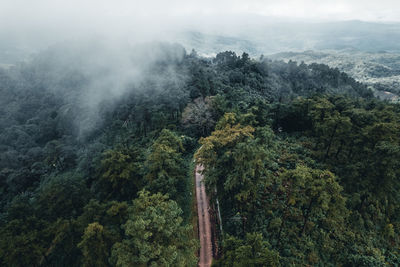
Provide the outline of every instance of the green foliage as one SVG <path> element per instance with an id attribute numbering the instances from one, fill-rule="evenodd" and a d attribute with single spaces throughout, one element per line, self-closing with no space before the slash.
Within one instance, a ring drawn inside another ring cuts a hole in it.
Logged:
<path id="1" fill-rule="evenodd" d="M 109 248 L 107 248 L 107 244 L 106 239 L 108 240 L 107 233 L 102 225 L 98 223 L 90 223 L 86 228 L 82 237 L 82 241 L 77 246 L 82 250 L 83 258 L 83 266 L 98 266 L 102 267 L 105 266 L 109 266 L 108 261 Z"/>
<path id="2" fill-rule="evenodd" d="M 224 241 L 223 247 L 224 249 L 223 253 L 223 257 L 215 263 L 213 263 L 213 266 L 244 266 L 255 267 L 259 266 L 272 267 L 280 266 L 279 261 L 279 255 L 277 252 L 271 251 L 268 242 L 264 241 L 262 235 L 258 233 L 247 233 L 244 241 L 236 238 L 232 236 L 227 236 Z"/>
<path id="3" fill-rule="evenodd" d="M 46 241 L 48 234 L 46 230 L 47 222 L 32 216 L 30 216 L 22 220 L 13 220 L 8 222 L 7 225 L 2 225 L 0 233 L 0 258 L 4 265 L 13 266 L 21 266 L 38 265 L 42 260 L 43 256 L 46 251 Z"/>
<path id="4" fill-rule="evenodd" d="M 89 193 L 81 177 L 73 173 L 65 173 L 58 176 L 52 177 L 40 187 L 37 195 L 36 204 L 38 214 L 42 217 L 46 218 L 46 220 L 53 221 L 59 218 L 70 218 L 78 216 L 82 211 L 84 204 L 88 201 Z"/>
<path id="5" fill-rule="evenodd" d="M 124 149 L 126 150 L 108 150 L 103 153 L 100 170 L 101 180 L 105 185 L 106 189 L 109 193 L 108 198 L 127 199 L 131 198 L 143 185 L 143 180 L 141 175 L 142 169 L 141 163 L 139 160 L 140 156 L 140 152 L 132 149 L 130 150 Z"/>
<path id="6" fill-rule="evenodd" d="M 340 160 L 340 154 L 347 155 L 343 144 L 351 141 L 348 136 L 352 137 L 357 133 L 351 132 L 354 122 L 346 109 L 354 105 L 347 103 L 348 99 L 338 98 L 332 103 L 330 99 L 319 97 L 311 99 L 298 99 L 291 108 L 295 109 L 299 120 L 300 130 L 304 130 L 301 125 L 312 125 L 311 129 L 305 130 L 305 134 L 317 137 L 308 141 L 296 142 L 296 135 L 293 141 L 281 140 L 267 127 L 251 127 L 258 124 L 253 113 L 240 114 L 226 114 L 218 123 L 214 132 L 208 137 L 200 140 L 202 146 L 196 154 L 197 160 L 205 166 L 206 184 L 210 193 L 217 192 L 213 198 L 218 197 L 222 208 L 222 218 L 224 230 L 238 238 L 244 238 L 248 232 L 260 232 L 273 249 L 279 252 L 281 264 L 314 265 L 324 265 L 332 262 L 346 264 L 360 264 L 369 257 L 370 250 L 348 248 L 348 244 L 355 242 L 365 242 L 379 252 L 375 258 L 379 262 L 386 257 L 386 261 L 392 261 L 393 256 L 385 255 L 378 247 L 383 245 L 389 248 L 391 242 L 398 242 L 393 225 L 385 223 L 378 217 L 394 218 L 393 207 L 388 201 L 391 195 L 386 195 L 386 204 L 372 203 L 372 199 L 378 200 L 381 192 L 389 192 L 389 188 L 382 188 L 384 179 L 378 190 L 371 184 L 370 192 L 377 192 L 364 199 L 365 211 L 352 207 L 353 199 L 347 200 L 347 183 L 341 179 L 336 178 L 332 171 L 327 170 L 332 162 L 343 164 Z M 384 173 L 396 171 L 395 163 L 391 155 L 385 160 L 371 159 L 370 166 L 375 163 L 384 166 L 375 166 L 364 178 L 372 176 L 391 179 L 397 175 Z M 354 221 L 357 216 L 382 224 L 382 231 L 373 230 L 373 224 L 362 226 L 376 233 L 373 240 L 366 241 L 364 230 L 360 231 L 360 225 Z M 386 145 L 381 148 L 375 140 L 375 151 L 380 151 L 381 159 L 385 153 L 395 153 L 396 149 L 391 142 L 391 149 Z M 375 136 L 380 139 L 387 137 L 383 143 L 396 141 L 395 137 L 389 137 L 396 127 L 391 127 L 385 132 Z M 291 114 L 290 110 L 280 114 L 280 123 L 284 125 L 289 118 L 285 113 Z M 219 264 L 233 260 L 224 255 Z M 386 214 L 375 212 L 384 210 L 383 206 L 387 207 Z M 397 183 L 392 180 L 388 183 L 393 186 Z M 382 238 L 379 233 L 383 233 L 387 239 Z M 368 135 L 368 139 L 374 139 L 373 135 Z M 372 177 L 366 184 L 373 183 Z"/>
<path id="7" fill-rule="evenodd" d="M 188 167 L 199 137 L 201 146 L 196 153 L 197 161 L 205 166 L 206 184 L 212 201 L 219 198 L 224 233 L 222 255 L 217 265 L 282 266 L 361 266 L 400 265 L 400 170 L 400 107 L 372 99 L 367 87 L 335 69 L 319 64 L 311 65 L 252 59 L 245 52 L 240 56 L 230 51 L 220 53 L 212 60 L 186 54 L 181 46 L 160 45 L 161 53 L 155 56 L 151 49 L 144 53 L 136 52 L 144 63 L 147 73 L 140 83 L 129 84 L 121 97 L 100 101 L 84 89 L 101 83 L 102 77 L 90 75 L 74 63 L 81 60 L 70 48 L 57 46 L 37 56 L 34 60 L 6 70 L 0 69 L 0 216 L 0 266 L 78 266 L 137 265 L 188 266 L 195 265 L 196 242 L 190 238 L 191 226 L 183 224 L 181 207 L 190 206 Z M 96 104 L 94 109 L 82 105 L 82 98 Z M 108 76 L 107 67 L 100 73 Z"/>
<path id="8" fill-rule="evenodd" d="M 172 198 L 176 199 L 176 193 L 185 187 L 185 182 L 186 175 L 184 161 L 182 153 L 184 151 L 181 138 L 171 131 L 164 129 L 160 134 L 151 147 L 151 151 L 146 160 L 145 165 L 147 168 L 147 173 L 145 177 L 147 181 L 149 190 L 153 192 L 160 192 L 164 194 L 169 194 Z"/>
<path id="9" fill-rule="evenodd" d="M 293 253 L 297 254 L 297 262 L 303 264 L 307 262 L 317 264 L 321 259 L 328 258 L 334 262 L 338 260 L 341 255 L 344 244 L 343 242 L 348 238 L 346 230 L 344 226 L 347 223 L 348 211 L 345 205 L 345 199 L 342 195 L 342 189 L 332 173 L 299 165 L 295 170 L 285 171 L 272 184 L 270 188 L 277 188 L 277 191 L 268 191 L 269 198 L 263 205 L 268 213 L 279 219 L 278 221 L 274 221 L 271 228 L 267 234 L 274 241 L 274 245 L 282 251 L 291 249 Z M 273 233 L 275 227 L 278 233 Z M 281 255 L 288 256 L 285 252 Z"/>
<path id="10" fill-rule="evenodd" d="M 129 218 L 123 227 L 125 231 L 125 236 L 122 242 L 115 243 L 112 249 L 112 261 L 115 266 L 196 266 L 195 250 L 197 246 L 195 240 L 189 239 L 191 229 L 189 225 L 183 225 L 182 212 L 175 201 L 168 200 L 168 197 L 159 193 L 152 195 L 149 192 L 141 191 L 138 198 L 133 201 L 133 205 L 129 211 Z"/>

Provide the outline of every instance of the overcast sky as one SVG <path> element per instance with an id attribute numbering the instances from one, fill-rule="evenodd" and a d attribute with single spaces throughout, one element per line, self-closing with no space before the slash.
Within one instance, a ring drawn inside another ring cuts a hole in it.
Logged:
<path id="1" fill-rule="evenodd" d="M 0 0 L 0 15 L 1 23 L 8 21 L 9 23 L 38 22 L 51 20 L 66 21 L 71 20 L 94 21 L 107 19 L 112 20 L 122 19 L 134 16 L 143 18 L 189 16 L 200 17 L 204 15 L 212 15 L 255 14 L 269 16 L 309 19 L 342 20 L 392 21 L 400 21 L 400 0 L 394 0 L 276 0 L 149 0 L 31 0 Z"/>
<path id="2" fill-rule="evenodd" d="M 108 37 L 113 40 L 126 39 L 130 42 L 142 42 L 154 40 L 171 41 L 175 42 L 180 32 L 193 31 L 221 35 L 241 36 L 257 29 L 263 30 L 270 21 L 279 23 L 283 21 L 296 20 L 290 27 L 296 27 L 298 20 L 305 22 L 356 20 L 382 22 L 400 22 L 400 0 L 245 0 L 71 0 L 0 0 L 0 48 L 4 47 L 35 51 L 65 40 L 83 40 L 86 36 L 101 37 Z M 260 35 L 255 31 L 252 37 Z"/>

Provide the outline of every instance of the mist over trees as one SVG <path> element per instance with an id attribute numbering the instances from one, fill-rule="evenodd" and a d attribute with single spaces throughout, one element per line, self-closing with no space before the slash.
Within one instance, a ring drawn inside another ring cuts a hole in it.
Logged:
<path id="1" fill-rule="evenodd" d="M 205 166 L 206 186 L 213 202 L 217 196 L 221 204 L 223 234 L 219 240 L 222 250 L 221 258 L 215 262 L 216 266 L 248 265 L 253 266 L 337 265 L 348 266 L 395 266 L 399 264 L 400 190 L 398 167 L 400 126 L 399 106 L 374 99 L 369 89 L 344 73 L 325 65 L 253 59 L 246 53 L 239 55 L 231 51 L 222 52 L 211 58 L 199 57 L 195 51 L 189 53 L 179 44 L 157 43 L 130 46 L 93 42 L 84 45 L 69 43 L 54 46 L 37 55 L 30 61 L 0 71 L 0 266 L 196 266 L 197 232 L 193 224 L 193 155 Z"/>

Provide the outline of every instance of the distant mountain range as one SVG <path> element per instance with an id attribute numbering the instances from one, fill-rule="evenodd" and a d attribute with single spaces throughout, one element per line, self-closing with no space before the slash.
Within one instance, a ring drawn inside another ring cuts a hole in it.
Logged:
<path id="1" fill-rule="evenodd" d="M 400 53 L 400 23 L 381 23 L 354 21 L 350 21 L 323 23 L 297 22 L 271 21 L 264 21 L 250 26 L 232 25 L 233 30 L 228 34 L 222 34 L 215 31 L 187 31 L 179 33 L 176 40 L 184 45 L 188 48 L 193 48 L 204 54 L 211 54 L 223 50 L 232 50 L 238 52 L 246 51 L 254 56 L 267 55 L 281 52 L 292 51 L 298 52 L 308 50 L 333 50 L 354 49 L 365 52 L 387 52 Z"/>
<path id="2" fill-rule="evenodd" d="M 399 101 L 398 96 L 400 93 L 400 55 L 395 53 L 381 52 L 365 52 L 354 49 L 345 49 L 343 50 L 332 50 L 320 52 L 316 51 L 294 52 L 284 52 L 268 56 L 268 58 L 275 60 L 282 60 L 286 62 L 290 60 L 299 62 L 311 63 L 315 62 L 325 64 L 338 69 L 347 73 L 357 80 L 367 84 L 376 91 L 377 96 L 386 99 Z"/>
<path id="3" fill-rule="evenodd" d="M 311 22 L 296 20 L 288 20 L 249 15 L 245 17 L 235 18 L 212 17 L 208 19 L 210 24 L 206 26 L 199 25 L 175 26 L 161 35 L 156 33 L 153 39 L 160 41 L 177 42 L 185 46 L 189 51 L 193 48 L 201 54 L 211 56 L 221 51 L 230 50 L 240 53 L 244 51 L 253 56 L 267 55 L 281 52 L 292 51 L 298 52 L 308 50 L 332 50 L 355 49 L 365 52 L 378 52 L 382 51 L 400 53 L 400 23 L 384 23 L 353 21 L 325 22 Z M 0 64 L 12 64 L 17 61 L 26 60 L 31 54 L 43 49 L 56 42 L 64 42 L 70 32 L 54 32 L 43 30 L 36 33 L 30 32 L 16 32 L 0 28 Z M 128 33 L 124 36 L 129 41 L 141 41 L 140 37 Z M 110 33 L 98 33 L 109 37 Z M 81 34 L 86 37 L 91 34 Z"/>
<path id="4" fill-rule="evenodd" d="M 193 48 L 202 56 L 214 56 L 217 51 L 230 50 L 240 54 L 245 51 L 255 58 L 263 55 L 274 60 L 295 61 L 309 63 L 323 63 L 347 73 L 359 81 L 370 85 L 377 95 L 384 99 L 397 100 L 400 93 L 400 23 L 382 23 L 355 21 L 349 21 L 322 23 L 271 21 L 260 22 L 256 25 L 238 27 L 228 35 L 193 31 L 180 32 L 176 40 L 181 43 L 189 50 Z"/>

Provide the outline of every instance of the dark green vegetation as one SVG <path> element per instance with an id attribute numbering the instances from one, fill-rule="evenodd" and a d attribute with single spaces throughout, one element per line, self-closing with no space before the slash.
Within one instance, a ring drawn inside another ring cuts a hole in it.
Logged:
<path id="1" fill-rule="evenodd" d="M 0 70 L 0 204 L 0 266 L 195 266 L 198 243 L 193 238 L 191 219 L 192 202 L 189 168 L 195 152 L 204 165 L 208 190 L 220 200 L 224 234 L 221 238 L 223 255 L 216 265 L 237 266 L 317 265 L 370 266 L 399 265 L 400 201 L 399 174 L 400 138 L 400 107 L 373 99 L 367 88 L 338 70 L 315 64 L 310 65 L 250 59 L 246 53 L 239 57 L 231 52 L 220 53 L 212 60 L 198 58 L 194 52 L 189 55 L 179 46 L 155 45 L 145 51 L 132 51 L 132 60 L 141 60 L 140 81 L 132 80 L 125 83 L 123 91 L 105 91 L 103 85 L 116 86 L 110 80 L 122 77 L 107 74 L 111 71 L 107 66 L 87 72 L 84 60 L 65 47 L 55 47 L 40 55 L 30 63 L 6 70 Z"/>
<path id="2" fill-rule="evenodd" d="M 293 52 L 280 53 L 268 56 L 270 59 L 278 60 L 304 62 L 307 64 L 316 62 L 321 64 L 325 64 L 333 68 L 337 68 L 346 73 L 356 80 L 365 84 L 374 89 L 374 94 L 379 98 L 396 102 L 399 100 L 400 76 L 400 57 L 398 53 L 391 53 L 383 51 L 367 53 L 353 48 L 333 51 L 308 51 L 295 53 Z"/>

